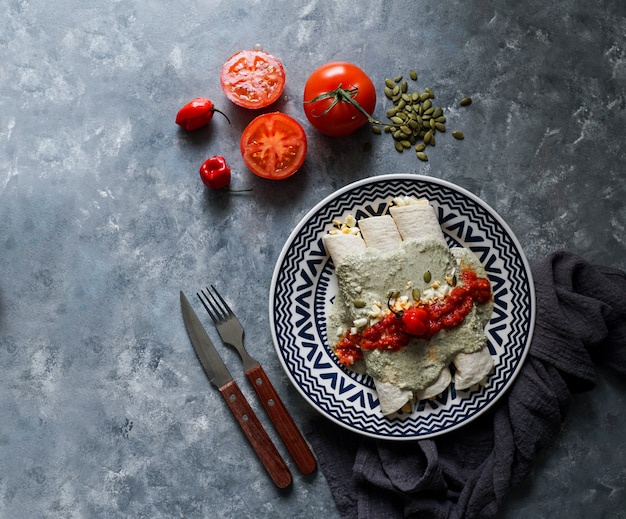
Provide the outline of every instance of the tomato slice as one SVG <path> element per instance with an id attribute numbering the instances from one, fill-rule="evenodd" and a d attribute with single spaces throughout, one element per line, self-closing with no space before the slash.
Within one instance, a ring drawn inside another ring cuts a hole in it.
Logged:
<path id="1" fill-rule="evenodd" d="M 260 50 L 243 50 L 230 57 L 222 67 L 220 78 L 221 87 L 230 101 L 239 106 L 251 109 L 263 108 L 275 102 L 283 93 L 285 85 L 285 73 L 282 63 L 275 56 Z"/>
<path id="2" fill-rule="evenodd" d="M 295 173 L 303 165 L 307 151 L 307 141 L 304 129 L 295 119 L 281 112 L 273 112 L 258 116 L 250 122 L 243 132 L 240 141 L 240 148 L 243 159 L 247 167 L 255 174 L 264 178 L 276 180 L 287 178 Z"/>

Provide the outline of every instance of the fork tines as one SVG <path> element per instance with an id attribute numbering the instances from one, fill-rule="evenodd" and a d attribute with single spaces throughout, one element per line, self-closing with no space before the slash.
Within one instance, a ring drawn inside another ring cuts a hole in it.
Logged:
<path id="1" fill-rule="evenodd" d="M 211 285 L 212 293 L 207 286 L 206 291 L 202 290 L 197 295 L 214 323 L 216 324 L 227 319 L 232 313 L 232 311 L 226 302 L 215 288 L 213 285 Z"/>

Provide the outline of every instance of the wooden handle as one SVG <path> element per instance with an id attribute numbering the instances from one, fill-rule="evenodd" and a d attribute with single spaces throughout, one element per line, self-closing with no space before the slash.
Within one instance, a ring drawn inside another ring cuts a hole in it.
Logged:
<path id="1" fill-rule="evenodd" d="M 286 488 L 291 484 L 292 480 L 291 472 L 243 394 L 235 381 L 233 379 L 219 389 L 229 407 L 274 483 L 280 488 Z"/>
<path id="2" fill-rule="evenodd" d="M 246 373 L 272 422 L 299 469 L 303 474 L 310 474 L 316 470 L 317 462 L 312 452 L 283 403 L 265 372 L 263 368 L 259 365 Z"/>

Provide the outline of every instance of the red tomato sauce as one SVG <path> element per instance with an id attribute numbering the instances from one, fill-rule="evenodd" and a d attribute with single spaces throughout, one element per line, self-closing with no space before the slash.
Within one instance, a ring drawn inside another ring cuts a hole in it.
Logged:
<path id="1" fill-rule="evenodd" d="M 376 349 L 397 351 L 403 348 L 413 339 L 429 339 L 441 330 L 453 328 L 463 323 L 464 319 L 470 312 L 475 303 L 479 304 L 488 302 L 492 298 L 491 285 L 487 278 L 479 277 L 473 270 L 465 269 L 461 274 L 463 284 L 455 286 L 443 300 L 431 303 L 418 303 L 416 306 L 425 310 L 428 314 L 427 325 L 424 332 L 417 335 L 409 334 L 406 330 L 401 316 L 389 311 L 380 321 L 354 334 L 349 331 L 339 340 L 334 350 L 339 361 L 343 364 L 349 366 L 363 357 L 363 351 Z"/>

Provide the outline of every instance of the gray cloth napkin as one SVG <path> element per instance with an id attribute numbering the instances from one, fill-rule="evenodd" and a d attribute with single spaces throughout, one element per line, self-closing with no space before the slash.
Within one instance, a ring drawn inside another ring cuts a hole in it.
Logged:
<path id="1" fill-rule="evenodd" d="M 536 326 L 529 354 L 521 371 L 506 395 L 485 414 L 458 430 L 432 439 L 410 442 L 381 441 L 357 435 L 320 417 L 305 425 L 306 434 L 318 457 L 320 466 L 328 482 L 341 515 L 347 519 L 387 519 L 410 518 L 456 519 L 493 518 L 508 489 L 520 483 L 529 474 L 537 454 L 555 438 L 569 409 L 573 393 L 590 390 L 595 386 L 595 362 L 626 375 L 626 274 L 620 270 L 592 264 L 571 253 L 558 251 L 533 267 L 537 304 Z"/>

